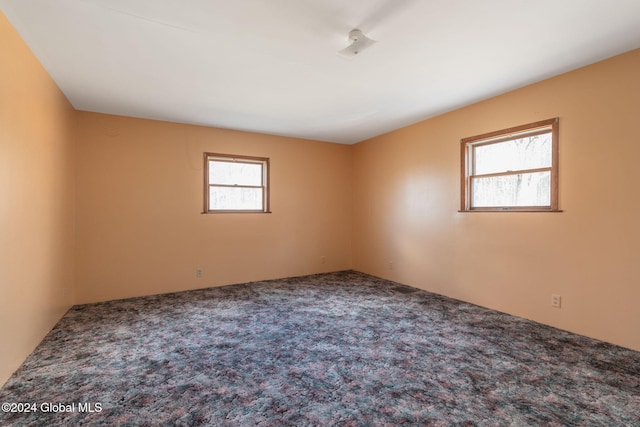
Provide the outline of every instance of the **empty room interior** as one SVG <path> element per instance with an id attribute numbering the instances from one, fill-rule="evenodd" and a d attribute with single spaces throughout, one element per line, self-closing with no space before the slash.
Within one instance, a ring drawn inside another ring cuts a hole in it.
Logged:
<path id="1" fill-rule="evenodd" d="M 635 0 L 540 2 L 484 1 L 271 1 L 210 2 L 71 0 L 0 0 L 0 376 L 3 425 L 199 425 L 640 425 L 640 179 L 638 175 L 640 100 L 640 3 Z M 530 166 L 500 168 L 483 157 L 524 141 L 546 152 Z M 504 193 L 538 178 L 523 202 Z M 234 171 L 250 170 L 255 176 L 235 179 Z"/>

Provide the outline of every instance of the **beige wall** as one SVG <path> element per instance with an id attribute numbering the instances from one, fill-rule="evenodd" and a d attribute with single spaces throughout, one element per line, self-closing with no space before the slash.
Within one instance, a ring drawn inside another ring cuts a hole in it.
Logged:
<path id="1" fill-rule="evenodd" d="M 74 167 L 71 126 L 74 110 L 1 12 L 0 15 L 0 294 L 0 385 L 4 382 L 73 303 L 74 261 Z"/>
<path id="2" fill-rule="evenodd" d="M 638 220 L 640 205 L 638 162 L 640 155 L 638 124 L 640 114 L 640 49 L 624 55 L 434 118 L 358 144 L 354 148 L 354 265 L 355 269 L 635 349 L 640 350 L 640 227 Z M 560 207 L 564 213 L 459 213 L 460 151 L 459 142 L 461 138 L 557 116 L 560 118 Z M 549 305 L 552 292 L 562 296 L 562 309 L 556 309 Z"/>
<path id="3" fill-rule="evenodd" d="M 77 303 L 82 303 L 267 279 L 347 269 L 351 267 L 351 173 L 352 163 L 350 146 L 218 129 L 78 112 L 77 217 Z M 221 214 L 203 215 L 203 152 L 214 152 L 265 157 L 271 158 L 271 214 Z M 203 278 L 197 278 L 195 272 L 200 267 L 204 272 Z"/>

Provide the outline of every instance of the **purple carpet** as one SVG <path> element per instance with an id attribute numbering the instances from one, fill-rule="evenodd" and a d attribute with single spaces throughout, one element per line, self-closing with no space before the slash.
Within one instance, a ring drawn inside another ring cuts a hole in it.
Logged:
<path id="1" fill-rule="evenodd" d="M 252 283 L 73 307 L 0 390 L 0 401 L 21 412 L 0 412 L 0 425 L 59 425 L 370 426 L 422 425 L 445 426 L 640 426 L 640 353 L 352 271 Z"/>

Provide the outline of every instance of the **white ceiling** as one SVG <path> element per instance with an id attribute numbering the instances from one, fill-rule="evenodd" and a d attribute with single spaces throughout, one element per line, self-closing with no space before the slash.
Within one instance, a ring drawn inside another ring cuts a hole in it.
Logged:
<path id="1" fill-rule="evenodd" d="M 0 0 L 0 7 L 76 109 L 343 143 L 354 143 L 442 113 L 612 56 L 640 47 L 640 0 Z M 347 45 L 348 31 L 357 27 L 378 43 L 349 60 L 336 53 Z"/>

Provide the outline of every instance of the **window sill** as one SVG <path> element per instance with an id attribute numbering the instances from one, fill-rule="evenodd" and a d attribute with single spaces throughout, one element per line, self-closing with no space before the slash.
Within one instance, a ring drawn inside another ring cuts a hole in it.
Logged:
<path id="1" fill-rule="evenodd" d="M 214 214 L 212 215 L 219 214 L 270 214 L 273 212 L 271 211 L 245 211 L 239 210 L 241 211 L 211 211 L 201 212 L 201 214 L 205 215 Z"/>
<path id="2" fill-rule="evenodd" d="M 504 212 L 513 213 L 523 212 L 532 213 L 562 213 L 564 210 L 539 209 L 527 209 L 505 208 L 499 208 L 497 209 L 480 209 L 462 210 L 458 210 L 459 213 L 506 213 Z"/>

